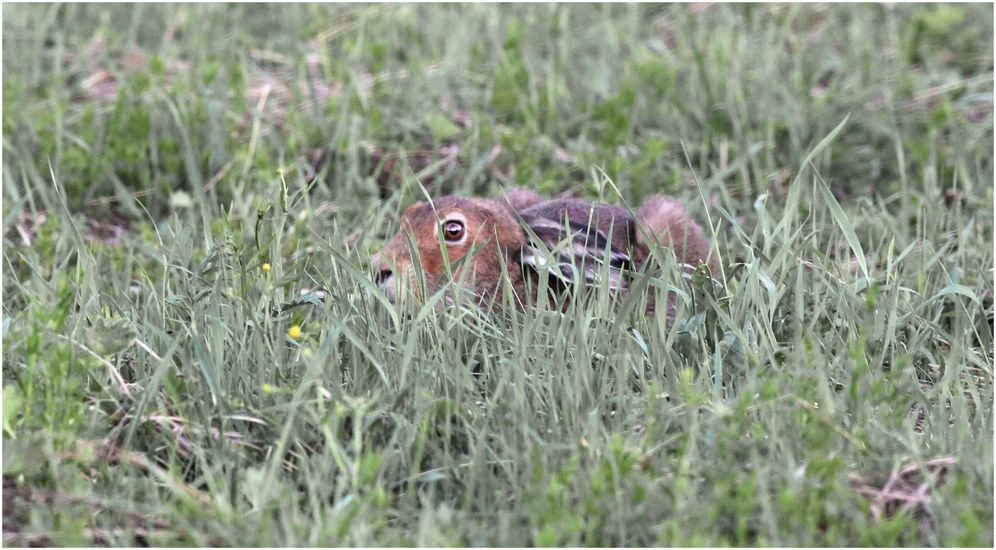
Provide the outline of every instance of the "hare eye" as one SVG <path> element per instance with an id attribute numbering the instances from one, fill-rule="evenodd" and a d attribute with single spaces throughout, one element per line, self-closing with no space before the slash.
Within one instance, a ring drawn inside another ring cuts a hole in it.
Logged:
<path id="1" fill-rule="evenodd" d="M 446 241 L 453 242 L 459 241 L 464 237 L 465 229 L 463 222 L 455 220 L 448 220 L 443 225 L 443 234 Z"/>

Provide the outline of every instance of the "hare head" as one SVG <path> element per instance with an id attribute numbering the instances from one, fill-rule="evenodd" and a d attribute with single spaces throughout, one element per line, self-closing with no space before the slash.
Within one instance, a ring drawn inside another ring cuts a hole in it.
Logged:
<path id="1" fill-rule="evenodd" d="M 447 266 L 454 279 L 472 286 L 479 295 L 495 292 L 502 275 L 502 260 L 508 258 L 510 251 L 520 250 L 525 245 L 524 234 L 510 206 L 503 201 L 446 196 L 430 201 L 419 202 L 406 209 L 401 218 L 401 229 L 371 261 L 375 280 L 393 302 L 404 292 L 418 292 L 417 263 L 429 289 L 437 288 L 446 282 Z"/>

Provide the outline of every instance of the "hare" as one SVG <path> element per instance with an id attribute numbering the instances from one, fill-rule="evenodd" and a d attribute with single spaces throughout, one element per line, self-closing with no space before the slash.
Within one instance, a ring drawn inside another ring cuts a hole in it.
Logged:
<path id="1" fill-rule="evenodd" d="M 370 260 L 375 280 L 393 302 L 397 302 L 403 293 L 418 294 L 416 262 L 420 265 L 428 290 L 438 289 L 445 283 L 448 263 L 453 282 L 460 283 L 483 303 L 493 299 L 502 302 L 506 276 L 515 295 L 512 300 L 519 308 L 528 302 L 527 281 L 544 267 L 549 267 L 550 281 L 563 288 L 579 282 L 590 287 L 605 278 L 610 288 L 625 292 L 628 287 L 628 273 L 641 267 L 647 261 L 654 239 L 672 249 L 679 261 L 694 265 L 704 261 L 716 274 L 719 268 L 715 255 L 710 255 L 710 243 L 700 227 L 676 200 L 653 195 L 631 215 L 625 208 L 577 199 L 546 200 L 531 191 L 515 187 L 496 199 L 487 199 L 446 196 L 414 204 L 402 214 L 400 231 Z"/>

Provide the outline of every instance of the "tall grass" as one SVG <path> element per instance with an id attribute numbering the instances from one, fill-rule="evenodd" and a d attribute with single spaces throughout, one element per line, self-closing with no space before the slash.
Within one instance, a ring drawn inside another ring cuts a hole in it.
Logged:
<path id="1" fill-rule="evenodd" d="M 981 5 L 841 6 L 140 5 L 5 6 L 3 24 L 3 388 L 4 543 L 8 544 L 367 545 L 993 545 L 993 237 L 992 10 Z M 680 306 L 675 322 L 642 314 L 646 292 L 620 304 L 604 287 L 568 306 L 484 313 L 472 306 L 395 308 L 376 290 L 365 269 L 369 257 L 396 228 L 401 208 L 428 192 L 490 195 L 511 184 L 634 205 L 657 191 L 680 197 L 716 237 L 723 272 L 685 275 L 663 250 L 636 283 L 652 294 L 674 293 Z M 899 489 L 922 484 L 930 501 L 917 500 Z"/>

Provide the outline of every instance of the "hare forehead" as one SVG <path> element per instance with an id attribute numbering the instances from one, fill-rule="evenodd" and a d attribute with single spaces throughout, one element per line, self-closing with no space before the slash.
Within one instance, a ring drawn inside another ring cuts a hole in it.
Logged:
<path id="1" fill-rule="evenodd" d="M 426 203 L 420 202 L 408 208 L 402 215 L 402 226 L 406 225 L 414 228 L 430 224 L 435 224 L 436 220 L 435 214 L 430 206 Z"/>
<path id="2" fill-rule="evenodd" d="M 408 208 L 403 214 L 403 218 L 413 225 L 435 224 L 449 220 L 458 220 L 465 223 L 481 224 L 489 218 L 489 212 L 483 209 L 467 200 L 456 197 L 445 197 L 430 204 L 422 201 Z"/>
<path id="3" fill-rule="evenodd" d="M 434 212 L 430 209 L 426 211 L 419 211 L 408 213 L 404 216 L 404 222 L 412 228 L 421 227 L 432 226 L 437 229 L 440 224 L 450 221 L 457 221 L 462 223 L 466 226 L 477 225 L 481 223 L 480 217 L 473 214 L 474 213 L 460 210 L 438 210 Z"/>
<path id="4" fill-rule="evenodd" d="M 439 221 L 444 222 L 455 221 L 460 222 L 466 225 L 468 220 L 467 216 L 463 213 L 458 211 L 452 211 L 450 212 L 440 212 Z"/>

